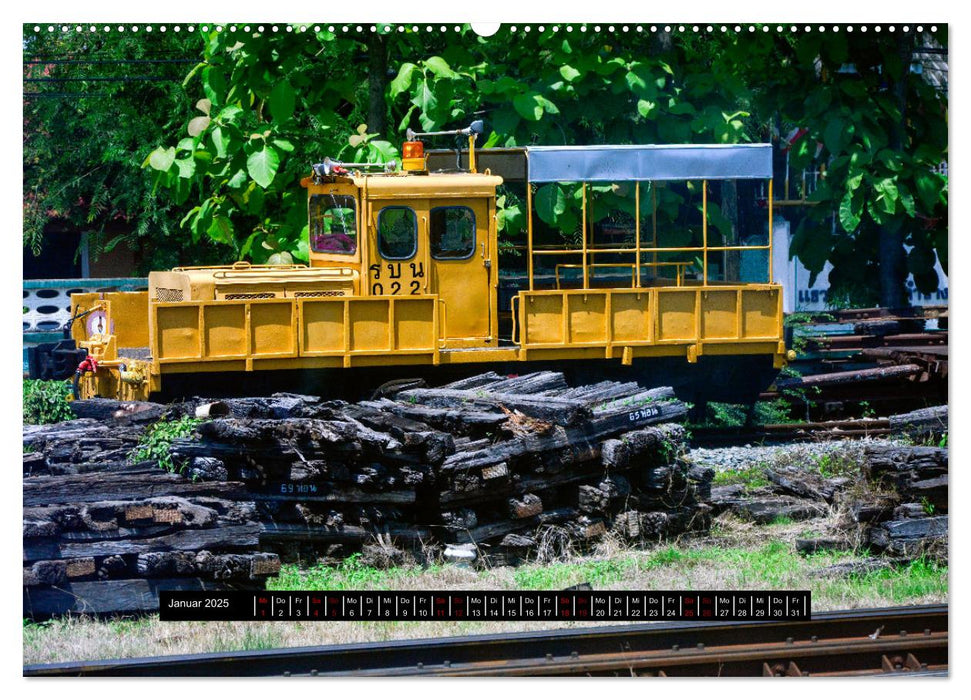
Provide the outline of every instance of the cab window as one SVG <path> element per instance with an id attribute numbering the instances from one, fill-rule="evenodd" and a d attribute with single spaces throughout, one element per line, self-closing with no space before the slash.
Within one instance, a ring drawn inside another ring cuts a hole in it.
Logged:
<path id="1" fill-rule="evenodd" d="M 434 259 L 444 260 L 453 259 L 466 259 L 472 256 L 475 246 L 475 215 L 470 207 L 458 206 L 432 208 L 430 215 L 430 232 L 431 254 Z"/>
<path id="2" fill-rule="evenodd" d="M 356 202 L 354 197 L 349 195 L 338 195 L 316 194 L 310 196 L 309 211 L 310 245 L 312 250 L 317 253 L 353 255 L 357 252 Z"/>
<path id="3" fill-rule="evenodd" d="M 417 251 L 417 219 L 414 210 L 408 207 L 387 207 L 381 210 L 378 219 L 378 245 L 381 256 L 388 260 L 404 260 L 413 257 Z"/>

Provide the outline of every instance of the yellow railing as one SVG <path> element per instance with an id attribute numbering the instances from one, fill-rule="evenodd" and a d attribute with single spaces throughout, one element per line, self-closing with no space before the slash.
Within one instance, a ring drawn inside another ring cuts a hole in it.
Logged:
<path id="1" fill-rule="evenodd" d="M 708 252 L 768 250 L 768 283 L 773 282 L 772 244 L 773 222 L 773 184 L 771 178 L 768 182 L 768 244 L 762 245 L 708 246 L 707 193 L 707 180 L 702 181 L 702 246 L 662 247 L 657 244 L 657 220 L 656 187 L 652 187 L 652 245 L 645 248 L 641 244 L 640 182 L 635 183 L 635 246 L 602 248 L 589 244 L 587 226 L 587 182 L 582 182 L 582 211 L 581 244 L 579 248 L 559 248 L 537 247 L 533 245 L 532 185 L 527 185 L 527 273 L 530 292 L 534 290 L 534 255 L 582 255 L 581 265 L 557 265 L 557 270 L 562 266 L 583 269 L 583 289 L 589 288 L 589 268 L 609 265 L 591 262 L 587 258 L 599 254 L 634 254 L 634 263 L 614 263 L 610 266 L 631 266 L 634 271 L 633 275 L 634 285 L 640 287 L 642 267 L 658 267 L 664 264 L 657 259 L 659 253 L 698 252 L 702 253 L 702 285 L 707 286 L 709 281 L 708 270 Z M 644 263 L 641 256 L 646 253 L 652 254 L 652 263 Z M 679 276 L 678 287 L 683 283 L 683 277 Z M 559 276 L 557 271 L 557 285 L 559 288 Z"/>
<path id="2" fill-rule="evenodd" d="M 658 262 L 642 263 L 641 267 L 661 268 L 666 267 L 675 267 L 676 286 L 682 287 L 687 270 L 694 262 L 678 261 Z M 631 272 L 631 287 L 640 286 L 637 278 L 637 266 L 633 263 L 590 263 L 587 268 L 628 268 Z M 555 266 L 556 289 L 561 289 L 560 269 L 582 269 L 582 264 L 566 264 L 560 263 Z M 604 252 L 600 250 L 596 252 Z"/>

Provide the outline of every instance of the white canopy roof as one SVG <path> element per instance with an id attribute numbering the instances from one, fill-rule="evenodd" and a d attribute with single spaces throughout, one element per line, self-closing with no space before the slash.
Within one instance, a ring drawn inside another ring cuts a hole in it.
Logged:
<path id="1" fill-rule="evenodd" d="M 525 148 L 528 161 L 528 178 L 530 182 L 605 182 L 683 180 L 754 179 L 770 179 L 772 175 L 772 148 L 770 144 L 743 144 L 739 145 L 613 145 L 591 146 L 533 146 Z"/>

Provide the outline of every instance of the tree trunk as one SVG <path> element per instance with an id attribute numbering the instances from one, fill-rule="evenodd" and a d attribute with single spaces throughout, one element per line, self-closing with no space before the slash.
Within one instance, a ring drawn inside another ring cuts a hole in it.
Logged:
<path id="1" fill-rule="evenodd" d="M 385 101 L 385 94 L 388 84 L 388 68 L 387 41 L 386 37 L 378 32 L 370 33 L 367 43 L 369 59 L 369 70 L 368 74 L 369 88 L 368 133 L 379 135 L 385 140 L 389 139 L 387 116 L 387 105 Z"/>

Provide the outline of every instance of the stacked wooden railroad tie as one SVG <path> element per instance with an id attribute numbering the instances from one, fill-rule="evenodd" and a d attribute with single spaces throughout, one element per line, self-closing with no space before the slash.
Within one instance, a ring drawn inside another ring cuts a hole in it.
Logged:
<path id="1" fill-rule="evenodd" d="M 261 587 L 267 577 L 279 571 L 279 556 L 259 551 L 259 526 L 254 505 L 239 482 L 228 481 L 223 473 L 210 481 L 167 472 L 150 461 L 129 464 L 127 457 L 137 444 L 145 423 L 107 416 L 100 421 L 90 417 L 48 426 L 24 426 L 23 534 L 24 615 L 37 618 L 66 613 L 121 614 L 156 610 L 159 590 Z"/>
<path id="2" fill-rule="evenodd" d="M 371 540 L 419 546 L 470 545 L 482 553 L 514 559 L 539 546 L 539 540 L 553 528 L 560 538 L 579 543 L 594 541 L 611 530 L 630 538 L 656 537 L 706 525 L 708 512 L 697 497 L 709 487 L 712 473 L 689 469 L 678 461 L 684 436 L 679 422 L 687 411 L 668 388 L 645 390 L 634 383 L 605 382 L 571 389 L 559 372 L 540 372 L 508 379 L 490 372 L 434 389 L 416 388 L 399 391 L 394 397 L 348 404 L 292 395 L 224 401 L 230 417 L 200 425 L 201 441 L 179 440 L 172 447 L 177 460 L 220 459 L 234 479 L 242 479 L 260 511 L 265 546 L 285 541 L 344 546 L 335 556 Z"/>
<path id="3" fill-rule="evenodd" d="M 765 469 L 767 485 L 754 488 L 739 484 L 715 487 L 711 492 L 710 501 L 714 515 L 729 512 L 744 519 L 764 524 L 781 519 L 807 520 L 837 513 L 842 515 L 820 535 L 797 538 L 796 549 L 806 553 L 827 549 L 851 549 L 864 546 L 889 556 L 910 559 L 923 555 L 946 559 L 948 538 L 948 450 L 945 446 L 884 444 L 865 444 L 860 455 L 860 462 L 843 464 L 838 475 L 827 475 L 816 465 L 792 465 Z M 947 406 L 939 406 L 889 418 L 894 430 L 931 442 L 940 442 L 947 429 Z M 837 455 L 828 459 L 836 462 L 842 459 Z"/>

